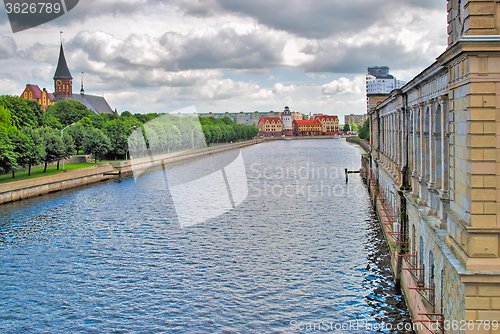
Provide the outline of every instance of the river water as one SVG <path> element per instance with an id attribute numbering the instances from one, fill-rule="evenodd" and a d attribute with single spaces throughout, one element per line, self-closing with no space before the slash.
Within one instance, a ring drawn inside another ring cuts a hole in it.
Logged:
<path id="1" fill-rule="evenodd" d="M 248 196 L 238 207 L 211 220 L 186 228 L 180 228 L 168 191 L 149 191 L 138 188 L 132 178 L 85 187 L 0 206 L 0 333 L 306 333 L 325 332 L 348 333 L 402 333 L 396 327 L 411 324 L 403 297 L 395 292 L 385 244 L 363 183 L 358 174 L 352 174 L 347 185 L 343 173 L 344 168 L 359 169 L 361 149 L 340 139 L 325 140 L 294 140 L 265 143 L 242 149 L 249 189 Z"/>

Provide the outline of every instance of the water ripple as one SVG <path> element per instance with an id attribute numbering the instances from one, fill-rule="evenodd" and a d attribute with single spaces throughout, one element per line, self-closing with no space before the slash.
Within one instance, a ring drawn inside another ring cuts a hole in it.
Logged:
<path id="1" fill-rule="evenodd" d="M 166 192 L 149 193 L 136 187 L 132 179 L 113 181 L 2 206 L 0 214 L 0 332 L 5 333 L 89 333 L 310 333 L 306 325 L 323 321 L 331 326 L 357 320 L 373 324 L 389 323 L 394 325 L 410 321 L 403 296 L 395 294 L 389 264 L 388 251 L 361 181 L 354 176 L 346 186 L 342 173 L 329 168 L 359 167 L 359 149 L 338 140 L 283 141 L 258 145 L 242 150 L 251 191 L 247 199 L 236 209 L 206 223 L 182 230 L 176 221 L 174 208 Z M 288 195 L 266 192 L 266 187 L 283 188 L 288 185 L 319 190 L 308 194 L 299 191 Z M 280 176 L 279 169 L 290 170 L 309 167 L 309 177 L 298 174 Z M 359 329 L 358 333 L 393 332 L 397 330 Z M 321 174 L 324 166 L 331 174 Z"/>

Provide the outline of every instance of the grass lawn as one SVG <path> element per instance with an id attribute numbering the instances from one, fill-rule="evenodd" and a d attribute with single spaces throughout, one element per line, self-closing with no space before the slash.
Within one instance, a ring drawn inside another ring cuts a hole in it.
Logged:
<path id="1" fill-rule="evenodd" d="M 56 166 L 51 167 L 47 167 L 47 172 L 43 173 L 44 168 L 32 169 L 31 171 L 31 175 L 28 175 L 28 171 L 16 172 L 14 180 L 11 173 L 3 175 L 0 175 L 0 184 L 11 182 L 24 180 L 31 179 L 39 177 L 56 175 L 63 172 L 62 169 L 62 165 L 61 163 L 58 171 Z M 65 164 L 65 170 L 72 170 L 82 168 L 95 166 L 99 165 L 103 163 L 102 161 L 98 161 L 97 165 L 93 163 L 71 164 Z"/>

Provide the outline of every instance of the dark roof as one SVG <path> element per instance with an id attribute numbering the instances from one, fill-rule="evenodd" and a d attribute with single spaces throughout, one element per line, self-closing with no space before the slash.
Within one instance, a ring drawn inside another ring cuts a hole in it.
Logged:
<path id="1" fill-rule="evenodd" d="M 85 105 L 87 108 L 97 113 L 105 113 L 110 114 L 114 113 L 107 102 L 104 97 L 84 94 L 75 94 L 71 97 L 76 101 L 78 101 Z"/>
<path id="2" fill-rule="evenodd" d="M 65 58 L 62 44 L 61 43 L 59 59 L 55 74 L 53 79 L 72 79 L 71 73 L 70 72 Z"/>
<path id="3" fill-rule="evenodd" d="M 56 101 L 61 100 L 74 100 L 80 102 L 87 107 L 87 108 L 95 113 L 99 114 L 103 113 L 110 114 L 114 113 L 107 102 L 104 97 L 84 94 L 73 94 L 72 97 L 60 97 L 55 99 Z"/>

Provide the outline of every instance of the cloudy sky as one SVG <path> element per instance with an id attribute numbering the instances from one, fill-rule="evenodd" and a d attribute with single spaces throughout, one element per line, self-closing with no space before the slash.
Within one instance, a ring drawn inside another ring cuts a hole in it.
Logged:
<path id="1" fill-rule="evenodd" d="M 74 93 L 79 91 L 80 73 L 85 72 L 85 93 L 105 96 L 112 108 L 140 113 L 173 111 L 194 104 L 199 112 L 250 111 L 281 111 L 287 104 L 293 111 L 339 115 L 342 124 L 344 114 L 366 112 L 364 80 L 367 67 L 386 65 L 397 78 L 407 81 L 431 64 L 446 48 L 446 0 L 164 0 L 82 0 L 73 10 L 49 23 L 13 34 L 4 7 L 0 7 L 0 94 L 20 95 L 26 84 L 31 83 L 54 90 L 53 77 L 59 51 L 59 32 L 63 31 L 63 42 L 69 67 L 74 79 Z"/>

